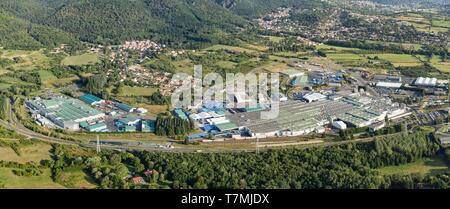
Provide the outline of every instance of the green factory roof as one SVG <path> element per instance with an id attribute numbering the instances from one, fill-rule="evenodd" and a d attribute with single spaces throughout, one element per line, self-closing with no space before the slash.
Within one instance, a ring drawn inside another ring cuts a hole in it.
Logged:
<path id="1" fill-rule="evenodd" d="M 106 124 L 104 123 L 96 123 L 98 124 L 91 125 L 86 128 L 89 130 L 93 130 L 101 128 L 106 128 Z"/>
<path id="2" fill-rule="evenodd" d="M 56 100 L 43 100 L 42 103 L 43 104 L 45 108 L 52 108 L 59 105 L 59 102 Z"/>
<path id="3" fill-rule="evenodd" d="M 188 118 L 184 111 L 180 109 L 175 109 L 174 111 L 177 116 L 182 119 L 187 120 L 188 120 Z"/>
<path id="4" fill-rule="evenodd" d="M 132 132 L 136 131 L 136 126 L 131 126 L 128 125 L 124 126 L 124 131 L 127 132 Z"/>
<path id="5" fill-rule="evenodd" d="M 225 131 L 237 129 L 238 127 L 235 123 L 229 122 L 230 123 L 216 124 L 216 127 L 221 131 Z"/>
<path id="6" fill-rule="evenodd" d="M 80 122 L 79 126 L 82 128 L 86 128 L 90 125 L 85 121 L 81 122 Z"/>
<path id="7" fill-rule="evenodd" d="M 225 114 L 225 112 L 223 111 L 216 111 L 216 114 L 222 116 L 226 115 Z"/>
<path id="8" fill-rule="evenodd" d="M 102 101 L 102 99 L 98 97 L 91 94 L 86 94 L 84 95 L 79 97 L 79 99 L 89 104 L 93 104 L 93 103 Z"/>
<path id="9" fill-rule="evenodd" d="M 130 122 L 133 122 L 139 119 L 137 116 L 131 115 L 127 115 L 126 117 L 122 118 L 121 118 L 118 120 L 120 123 L 127 124 Z"/>
<path id="10" fill-rule="evenodd" d="M 57 117 L 64 121 L 72 121 L 83 118 L 93 116 L 100 114 L 101 114 L 101 112 L 86 105 L 78 100 L 72 99 L 69 99 L 65 100 L 61 100 L 60 105 L 56 108 L 52 108 L 55 109 L 54 113 L 56 117 Z"/>

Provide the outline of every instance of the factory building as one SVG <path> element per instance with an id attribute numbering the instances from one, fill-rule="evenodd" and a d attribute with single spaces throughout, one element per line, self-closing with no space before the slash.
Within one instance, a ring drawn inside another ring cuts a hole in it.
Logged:
<path id="1" fill-rule="evenodd" d="M 293 78 L 301 76 L 305 75 L 304 74 L 304 72 L 300 71 L 290 68 L 288 69 L 287 69 L 281 72 L 281 75 L 284 76 L 288 77 L 289 78 Z"/>
<path id="2" fill-rule="evenodd" d="M 414 84 L 417 86 L 421 86 L 432 87 L 436 86 L 437 82 L 437 79 L 436 78 L 432 78 L 426 77 L 427 78 L 422 77 L 418 77 L 420 78 L 417 78 Z"/>
<path id="3" fill-rule="evenodd" d="M 342 121 L 336 121 L 332 123 L 332 126 L 340 130 L 345 130 L 347 129 L 347 125 Z"/>
<path id="4" fill-rule="evenodd" d="M 313 93 L 311 94 L 307 94 L 301 97 L 303 98 L 303 99 L 309 103 L 319 101 L 325 100 L 327 98 L 326 96 L 319 93 Z"/>
<path id="5" fill-rule="evenodd" d="M 123 103 L 117 103 L 116 106 L 118 108 L 121 110 L 129 113 L 133 112 L 136 108 L 135 108 Z"/>
<path id="6" fill-rule="evenodd" d="M 350 125 L 356 127 L 365 127 L 384 120 L 387 115 L 399 117 L 403 117 L 407 111 L 405 108 L 395 103 L 388 101 L 363 97 L 352 98 L 348 97 L 341 97 L 334 100 L 329 99 L 325 99 L 310 103 L 306 103 L 298 101 L 288 101 L 280 105 L 278 117 L 271 119 L 261 119 L 261 111 L 245 112 L 227 115 L 226 119 L 237 125 L 238 129 L 246 132 L 252 137 L 261 138 L 283 136 L 297 136 L 312 133 L 322 129 L 324 125 L 332 124 L 336 128 L 343 130 Z"/>
<path id="7" fill-rule="evenodd" d="M 79 130 L 81 122 L 101 120 L 105 115 L 105 114 L 97 110 L 90 107 L 79 100 L 67 98 L 59 98 L 53 98 L 49 100 L 36 99 L 27 101 L 26 104 L 29 109 L 36 114 L 41 115 L 49 120 L 60 128 L 64 129 L 73 130 Z"/>
<path id="8" fill-rule="evenodd" d="M 390 88 L 397 89 L 401 88 L 402 84 L 402 83 L 386 82 L 378 82 L 377 84 L 376 82 L 376 87 L 381 88 Z"/>
<path id="9" fill-rule="evenodd" d="M 84 95 L 79 97 L 80 100 L 90 105 L 97 105 L 102 103 L 105 102 L 104 100 L 98 97 L 91 94 L 86 94 Z"/>

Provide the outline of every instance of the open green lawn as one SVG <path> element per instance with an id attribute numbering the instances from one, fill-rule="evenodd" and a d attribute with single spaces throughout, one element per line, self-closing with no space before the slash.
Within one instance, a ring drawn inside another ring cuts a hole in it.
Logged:
<path id="1" fill-rule="evenodd" d="M 48 169 L 42 170 L 45 172 L 41 176 L 25 177 L 17 176 L 13 173 L 11 168 L 0 168 L 0 186 L 11 189 L 64 189 L 65 187 L 59 184 L 54 182 L 51 177 L 50 170 Z"/>
<path id="2" fill-rule="evenodd" d="M 66 57 L 66 58 L 62 60 L 61 64 L 66 65 L 73 65 L 78 66 L 83 65 L 92 64 L 96 63 L 100 61 L 100 54 L 96 53 L 87 53 L 79 55 Z"/>
<path id="3" fill-rule="evenodd" d="M 412 163 L 396 166 L 390 166 L 378 169 L 377 169 L 380 173 L 384 175 L 401 174 L 410 174 L 414 173 L 427 174 L 431 174 L 433 175 L 448 171 L 450 171 L 450 170 L 443 159 L 442 158 L 438 156 L 433 156 L 435 157 L 425 158 Z"/>

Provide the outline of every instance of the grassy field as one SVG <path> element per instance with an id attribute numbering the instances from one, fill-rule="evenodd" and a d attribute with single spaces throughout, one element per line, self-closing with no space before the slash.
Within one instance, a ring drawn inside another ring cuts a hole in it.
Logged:
<path id="1" fill-rule="evenodd" d="M 41 176 L 27 177 L 16 176 L 16 175 L 12 173 L 12 169 L 8 168 L 0 168 L 0 184 L 6 188 L 13 189 L 64 189 L 65 187 L 57 183 L 53 182 L 51 176 L 49 169 L 42 170 L 45 172 Z"/>
<path id="2" fill-rule="evenodd" d="M 7 161 L 11 161 L 20 163 L 33 162 L 39 163 L 42 160 L 51 158 L 51 154 L 50 152 L 51 146 L 47 144 L 42 143 L 38 143 L 31 146 L 22 147 L 20 148 L 21 152 L 21 156 L 18 156 L 11 148 L 7 147 L 0 147 L 0 160 Z"/>
<path id="3" fill-rule="evenodd" d="M 220 44 L 216 45 L 209 47 L 203 50 L 206 51 L 212 51 L 223 50 L 227 50 L 235 52 L 241 52 L 252 53 L 256 51 L 254 50 L 253 50 L 241 47 L 225 45 L 221 45 Z"/>
<path id="4" fill-rule="evenodd" d="M 378 169 L 379 172 L 384 175 L 401 174 L 407 174 L 418 173 L 426 175 L 427 174 L 431 174 L 433 175 L 448 171 L 450 171 L 450 170 L 443 159 L 439 156 L 435 156 L 430 158 L 425 158 L 412 163 L 396 166 L 390 166 Z"/>
<path id="5" fill-rule="evenodd" d="M 395 67 L 402 66 L 418 66 L 422 64 L 417 58 L 411 55 L 405 54 L 372 54 L 369 56 L 373 57 L 378 56 L 379 58 L 380 59 L 388 61 L 392 63 Z"/>
<path id="6" fill-rule="evenodd" d="M 431 64 L 442 72 L 446 73 L 450 73 L 450 63 L 449 61 L 443 62 L 442 61 L 439 57 L 435 56 L 430 60 L 430 62 Z"/>
<path id="7" fill-rule="evenodd" d="M 261 51 L 267 51 L 269 48 L 266 46 L 259 45 L 253 44 L 246 44 L 242 47 L 252 50 Z"/>
<path id="8" fill-rule="evenodd" d="M 17 59 L 17 62 L 12 64 L 8 66 L 8 69 L 17 70 L 17 69 L 24 70 L 32 70 L 38 68 L 46 68 L 50 66 L 51 58 L 48 57 L 44 55 L 42 51 L 36 51 L 14 50 L 2 50 L 2 53 L 0 53 L 0 58 L 11 59 L 9 60 Z"/>
<path id="9" fill-rule="evenodd" d="M 176 68 L 176 72 L 183 72 L 189 74 L 193 74 L 194 69 L 194 65 L 190 59 L 185 59 L 181 60 L 175 61 L 172 63 L 174 64 Z"/>
<path id="10" fill-rule="evenodd" d="M 74 75 L 71 77 L 65 78 L 61 78 L 61 79 L 54 76 L 52 72 L 47 70 L 40 70 L 39 73 L 41 79 L 44 86 L 45 87 L 52 87 L 55 85 L 64 85 L 72 83 L 77 80 L 80 79 L 75 75 Z"/>
<path id="11" fill-rule="evenodd" d="M 1 75 L 5 74 L 9 72 L 8 70 L 0 69 L 0 75 Z"/>
<path id="12" fill-rule="evenodd" d="M 229 61 L 220 61 L 216 63 L 216 65 L 221 67 L 230 69 L 234 68 L 237 64 L 237 63 Z"/>
<path id="13" fill-rule="evenodd" d="M 415 27 L 418 31 L 428 32 L 432 32 L 436 33 L 441 32 L 448 32 L 450 28 L 450 21 L 448 18 L 434 14 L 432 20 L 429 19 L 421 14 L 413 13 L 407 13 L 400 16 L 396 17 L 397 20 L 406 22 L 411 25 Z"/>
<path id="14" fill-rule="evenodd" d="M 123 90 L 122 91 L 118 96 L 126 97 L 129 96 L 149 96 L 156 92 L 157 90 L 156 88 L 142 87 L 138 87 L 124 86 Z"/>
<path id="15" fill-rule="evenodd" d="M 326 52 L 359 52 L 363 50 L 356 48 L 339 47 L 337 46 L 325 45 L 319 45 L 315 47 L 318 50 L 322 50 Z"/>
<path id="16" fill-rule="evenodd" d="M 272 36 L 264 36 L 270 39 L 269 40 L 273 42 L 278 43 L 284 39 L 284 37 Z"/>
<path id="17" fill-rule="evenodd" d="M 81 189 L 92 189 L 97 187 L 95 184 L 93 179 L 89 176 L 82 170 L 78 168 L 68 168 L 70 169 L 65 169 L 61 174 L 58 182 L 68 188 Z"/>
<path id="18" fill-rule="evenodd" d="M 62 60 L 61 64 L 66 65 L 73 65 L 78 66 L 83 65 L 92 64 L 96 63 L 100 61 L 100 54 L 96 53 L 87 53 L 79 55 L 66 57 L 66 58 Z"/>

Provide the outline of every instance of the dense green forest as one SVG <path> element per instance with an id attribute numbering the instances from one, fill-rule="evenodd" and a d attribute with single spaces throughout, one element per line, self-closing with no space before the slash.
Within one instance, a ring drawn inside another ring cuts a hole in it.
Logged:
<path id="1" fill-rule="evenodd" d="M 88 1 L 70 0 L 25 0 L 21 1 L 9 0 L 3 0 L 0 4 L 0 12 L 4 12 L 0 17 L 0 26 L 7 28 L 0 37 L 0 45 L 11 48 L 22 48 L 53 47 L 61 43 L 74 44 L 73 39 L 102 44 L 119 44 L 125 40 L 138 39 L 150 39 L 167 44 L 183 44 L 218 42 L 224 38 L 224 33 L 236 33 L 238 29 L 249 25 L 249 19 L 256 17 L 281 6 L 292 6 L 299 5 L 310 7 L 322 3 L 318 1 L 298 0 L 279 0 L 275 1 L 269 0 L 92 0 Z M 56 34 L 54 39 L 49 38 L 49 34 Z"/>
<path id="2" fill-rule="evenodd" d="M 100 156 L 93 154 L 81 156 L 69 148 L 62 145 L 54 145 L 55 159 L 42 163 L 52 169 L 56 181 L 61 171 L 75 167 L 83 167 L 97 182 L 101 188 L 258 188 L 301 188 L 305 189 L 322 188 L 448 188 L 450 184 L 449 174 L 440 174 L 435 176 L 409 175 L 390 175 L 384 176 L 374 169 L 385 166 L 399 165 L 416 161 L 422 158 L 436 155 L 441 149 L 435 140 L 433 135 L 427 135 L 421 132 L 417 132 L 413 134 L 400 134 L 381 137 L 372 142 L 360 143 L 351 143 L 339 146 L 298 149 L 268 150 L 259 154 L 251 153 L 183 153 L 125 152 L 103 151 Z M 143 177 L 148 184 L 144 185 L 136 185 L 123 179 L 129 172 Z"/>
<path id="3" fill-rule="evenodd" d="M 7 48 L 18 49 L 27 49 L 31 50 L 40 48 L 45 47 L 56 47 L 63 43 L 71 45 L 77 45 L 77 40 L 71 35 L 61 30 L 54 28 L 46 26 L 30 23 L 29 21 L 14 17 L 5 13 L 0 12 L 0 28 L 3 28 L 0 31 L 0 46 Z"/>

